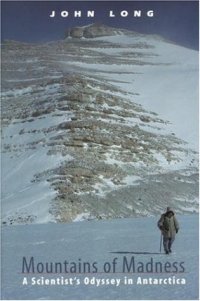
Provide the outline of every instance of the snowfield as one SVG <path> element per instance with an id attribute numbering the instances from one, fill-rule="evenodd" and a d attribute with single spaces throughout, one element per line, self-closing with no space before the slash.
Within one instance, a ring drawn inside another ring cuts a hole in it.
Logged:
<path id="1" fill-rule="evenodd" d="M 198 75 L 198 52 L 162 41 L 149 37 L 148 42 L 152 47 L 152 50 L 146 49 L 139 49 L 140 54 L 154 52 L 144 59 L 147 65 L 135 66 L 124 64 L 94 64 L 73 62 L 74 66 L 78 66 L 102 75 L 105 78 L 125 91 L 134 94 L 139 93 L 133 97 L 134 101 L 141 104 L 149 110 L 158 113 L 160 117 L 170 122 L 168 129 L 169 132 L 175 132 L 178 136 L 189 144 L 189 147 L 198 151 L 198 126 L 199 122 L 198 109 Z M 107 49 L 97 47 L 96 51 L 108 55 L 112 58 L 116 55 L 123 56 L 130 52 L 135 53 L 132 47 L 136 42 L 145 43 L 147 40 L 146 38 L 135 38 L 119 35 L 119 36 L 96 38 L 97 41 L 106 41 L 112 43 L 116 47 Z M 129 46 L 129 48 L 121 49 L 121 45 Z M 186 120 L 189 122 L 182 122 Z M 153 67 L 151 64 L 155 64 Z"/>
<path id="2" fill-rule="evenodd" d="M 58 167 L 63 161 L 72 160 L 72 156 L 53 155 L 55 154 L 49 155 L 47 154 L 50 148 L 46 147 L 44 141 L 48 141 L 52 136 L 51 132 L 48 136 L 41 130 L 50 128 L 56 125 L 60 122 L 66 121 L 70 118 L 68 117 L 61 118 L 50 115 L 32 122 L 21 123 L 20 122 L 11 124 L 4 130 L 4 138 L 8 144 L 14 145 L 16 149 L 21 147 L 24 149 L 16 155 L 14 149 L 7 153 L 3 153 L 1 157 L 2 159 L 2 219 L 9 219 L 12 224 L 23 222 L 28 222 L 41 223 L 53 221 L 55 220 L 49 211 L 51 200 L 55 198 L 56 193 L 46 180 L 41 182 L 37 181 L 36 175 L 42 173 L 45 171 L 49 172 L 54 168 Z M 38 144 L 38 148 L 28 149 L 27 145 L 33 145 L 34 143 Z M 23 135 L 18 134 L 23 130 Z"/>
<path id="3" fill-rule="evenodd" d="M 170 256 L 159 252 L 160 244 L 160 233 L 157 227 L 159 216 L 152 218 L 141 218 L 114 220 L 94 222 L 80 222 L 69 224 L 52 224 L 3 227 L 2 238 L 4 243 L 2 249 L 2 266 L 3 270 L 2 281 L 2 299 L 12 299 L 21 300 L 25 299 L 40 300 L 80 300 L 108 299 L 141 300 L 191 300 L 198 298 L 198 215 L 177 216 L 180 223 L 180 229 L 173 246 L 173 252 Z M 63 268 L 65 259 L 68 263 L 66 274 L 64 269 L 55 274 L 55 263 L 61 263 Z M 52 263 L 54 267 L 53 273 L 42 272 L 38 274 L 37 269 L 41 272 L 46 263 Z M 116 264 L 114 273 L 112 267 L 109 273 L 105 273 L 103 268 L 105 263 L 111 264 L 115 258 Z M 146 279 L 150 283 L 151 278 L 160 283 L 162 278 L 167 284 L 139 284 L 142 279 Z M 144 268 L 144 273 L 138 273 L 139 262 L 144 265 L 148 263 L 149 268 Z M 156 263 L 165 271 L 164 265 L 168 266 L 166 272 L 160 273 L 160 268 L 155 272 Z M 86 273 L 83 272 L 83 262 L 90 263 L 90 274 L 87 263 Z M 24 274 L 22 273 L 23 267 L 23 257 L 25 257 L 28 271 L 24 263 Z M 131 284 L 126 284 L 126 279 L 131 279 Z M 135 273 L 131 261 L 134 260 L 135 268 Z M 123 272 L 123 261 L 127 263 Z M 151 265 L 152 261 L 154 273 L 151 273 Z M 76 266 L 76 274 L 73 270 L 74 266 L 73 261 Z M 177 269 L 173 269 L 169 266 L 175 265 Z M 178 281 L 186 283 L 177 285 Z M 175 281 L 176 285 L 169 283 Z M 63 284 L 65 280 L 69 284 Z M 78 269 L 79 262 L 81 270 Z"/>

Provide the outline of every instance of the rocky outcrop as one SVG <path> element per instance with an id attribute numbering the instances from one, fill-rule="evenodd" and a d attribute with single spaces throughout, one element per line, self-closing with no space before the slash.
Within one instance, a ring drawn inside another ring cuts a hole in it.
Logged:
<path id="1" fill-rule="evenodd" d="M 82 38 L 83 36 L 83 29 L 80 27 L 76 27 L 74 28 L 73 28 L 70 30 L 69 35 L 74 38 Z"/>
<path id="2" fill-rule="evenodd" d="M 107 36 L 111 36 L 122 33 L 121 32 L 121 31 L 115 28 L 109 27 L 105 25 L 99 23 L 95 23 L 88 26 L 80 27 L 75 27 L 71 29 L 70 29 L 66 32 L 65 37 L 80 38 L 84 37 L 85 38 L 93 38 Z"/>
<path id="3" fill-rule="evenodd" d="M 116 35 L 118 33 L 119 35 L 119 31 L 117 31 L 117 29 L 103 25 L 99 24 L 94 24 L 90 26 L 85 28 L 83 33 L 85 38 L 92 38 L 104 36 L 109 36 Z"/>

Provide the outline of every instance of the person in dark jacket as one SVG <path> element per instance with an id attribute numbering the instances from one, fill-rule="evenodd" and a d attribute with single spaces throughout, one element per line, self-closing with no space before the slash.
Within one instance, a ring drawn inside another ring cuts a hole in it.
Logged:
<path id="1" fill-rule="evenodd" d="M 179 224 L 175 216 L 175 214 L 171 207 L 167 207 L 167 211 L 163 214 L 162 213 L 161 217 L 158 222 L 158 226 L 162 233 L 163 237 L 163 244 L 166 255 L 172 252 L 171 248 L 173 243 L 175 239 L 175 235 L 178 233 L 179 229 Z"/>

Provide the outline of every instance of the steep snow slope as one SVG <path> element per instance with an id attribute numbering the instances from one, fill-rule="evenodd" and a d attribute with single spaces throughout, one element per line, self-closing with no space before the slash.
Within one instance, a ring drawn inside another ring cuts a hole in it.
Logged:
<path id="1" fill-rule="evenodd" d="M 198 143 L 198 52 L 169 43 L 155 36 L 132 34 L 126 34 L 121 31 L 120 35 L 89 39 L 71 39 L 38 45 L 21 43 L 11 41 L 4 43 L 2 53 L 2 146 L 2 191 L 3 224 L 9 224 L 54 221 L 66 221 L 152 215 L 160 213 L 167 204 L 174 207 L 178 213 L 198 212 L 198 157 L 196 152 Z"/>
<path id="2" fill-rule="evenodd" d="M 189 300 L 198 298 L 198 215 L 193 215 L 177 216 L 180 223 L 180 230 L 173 245 L 173 253 L 169 255 L 159 254 L 160 234 L 156 225 L 158 218 L 140 218 L 106 221 L 65 224 L 53 224 L 3 227 L 2 238 L 4 242 L 2 250 L 2 299 L 14 299 L 21 300 L 26 299 L 63 300 L 74 299 L 78 300 L 101 299 L 158 300 Z M 63 264 L 65 260 L 69 263 L 67 267 L 67 273 L 48 274 L 44 271 L 38 274 L 35 267 L 38 263 L 40 272 L 44 263 L 57 262 Z M 181 279 L 187 284 L 142 284 L 136 284 L 140 277 L 144 279 L 166 279 L 170 278 Z M 129 265 L 134 256 L 135 268 L 148 263 L 148 269 L 144 268 L 143 273 L 132 272 L 133 265 L 128 273 L 126 269 L 123 274 L 123 261 L 125 256 Z M 35 273 L 22 274 L 22 262 L 24 256 L 29 266 L 30 257 L 34 257 Z M 116 273 L 102 273 L 104 264 L 109 261 L 110 265 L 116 257 Z M 40 285 L 43 280 L 53 279 L 62 283 L 62 279 L 71 279 L 73 284 L 64 285 L 60 284 Z M 167 265 L 166 272 L 160 273 L 159 267 L 157 273 L 151 273 L 151 260 L 153 264 L 153 271 L 155 272 L 155 264 L 162 265 L 162 272 Z M 72 261 L 77 265 L 81 263 L 82 274 L 77 267 L 77 273 L 69 273 L 69 269 L 73 267 Z M 94 285 L 98 279 L 113 279 L 111 284 Z M 83 273 L 83 262 L 91 264 L 91 273 Z M 125 277 L 134 281 L 133 284 L 124 285 Z M 178 273 L 173 273 L 174 269 L 169 268 L 171 263 L 178 267 Z M 95 261 L 97 269 L 94 274 L 92 265 Z M 89 284 L 83 284 L 88 278 L 93 282 Z M 27 279 L 29 285 L 22 285 L 23 280 L 25 284 Z M 36 280 L 41 283 L 31 285 Z M 116 286 L 116 279 L 121 282 Z"/>
<path id="3" fill-rule="evenodd" d="M 189 143 L 189 147 L 198 151 L 198 78 L 197 74 L 198 70 L 198 52 L 189 49 L 147 36 L 143 37 L 130 37 L 123 35 L 119 35 L 111 37 L 96 38 L 97 41 L 105 41 L 111 43 L 109 48 L 89 48 L 93 51 L 104 54 L 112 59 L 119 58 L 125 59 L 127 61 L 116 64 L 95 64 L 95 60 L 92 64 L 86 63 L 75 63 L 80 67 L 94 71 L 113 83 L 117 81 L 116 86 L 122 88 L 123 90 L 134 94 L 134 101 L 141 104 L 146 108 L 155 112 L 162 118 L 169 121 L 172 125 L 168 127 L 169 132 L 174 131 L 177 136 Z M 137 55 L 135 65 L 133 61 L 134 54 Z M 147 49 L 144 47 L 148 44 Z M 134 47 L 135 44 L 139 46 Z"/>
<path id="4" fill-rule="evenodd" d="M 48 134 L 48 139 L 43 131 L 51 127 L 59 122 L 69 120 L 65 118 L 56 117 L 49 114 L 42 119 L 30 122 L 20 123 L 19 120 L 16 124 L 12 123 L 5 129 L 4 134 L 6 141 L 12 145 L 20 147 L 21 145 L 21 150 L 16 151 L 11 149 L 10 152 L 2 154 L 2 209 L 2 217 L 9 220 L 11 224 L 18 223 L 34 222 L 41 223 L 53 221 L 53 216 L 49 213 L 50 201 L 55 197 L 56 193 L 47 181 L 37 182 L 37 174 L 44 173 L 44 171 L 51 173 L 52 169 L 59 166 L 64 159 L 69 160 L 73 158 L 68 155 L 64 156 L 56 154 L 47 154 L 51 150 L 47 146 L 43 147 L 46 140 L 51 139 L 51 134 Z M 38 144 L 38 147 L 28 148 L 29 145 L 33 146 Z M 24 133 L 20 135 L 15 134 L 22 132 Z"/>

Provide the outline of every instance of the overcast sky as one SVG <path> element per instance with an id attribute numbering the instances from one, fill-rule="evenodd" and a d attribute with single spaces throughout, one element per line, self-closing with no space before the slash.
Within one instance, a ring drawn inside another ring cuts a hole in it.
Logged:
<path id="1" fill-rule="evenodd" d="M 45 1 L 33 2 L 18 1 L 16 2 L 7 1 L 2 2 L 2 39 L 11 39 L 30 42 L 50 41 L 64 38 L 64 34 L 67 28 L 75 26 L 80 26 L 85 25 L 99 21 L 103 23 L 111 26 L 133 30 L 143 33 L 149 33 L 158 34 L 179 44 L 190 48 L 197 49 L 199 44 L 198 39 L 199 35 L 198 30 L 198 1 L 189 1 L 183 2 L 177 1 L 169 2 L 139 1 L 122 1 L 118 2 L 114 1 L 99 2 L 75 1 L 70 1 L 60 2 L 57 0 L 50 2 Z M 65 18 L 58 17 L 53 19 L 48 17 L 52 10 L 60 11 L 65 10 L 72 14 L 74 10 L 82 10 L 83 16 L 87 10 L 95 10 L 95 18 L 75 18 L 72 16 Z M 144 13 L 148 10 L 154 9 L 155 14 L 153 18 L 149 18 L 145 16 L 141 18 L 135 18 L 131 16 L 133 11 L 139 9 Z M 119 17 L 113 18 L 106 17 L 109 10 L 113 10 L 118 15 L 121 10 L 127 10 L 130 16 L 126 18 Z"/>

